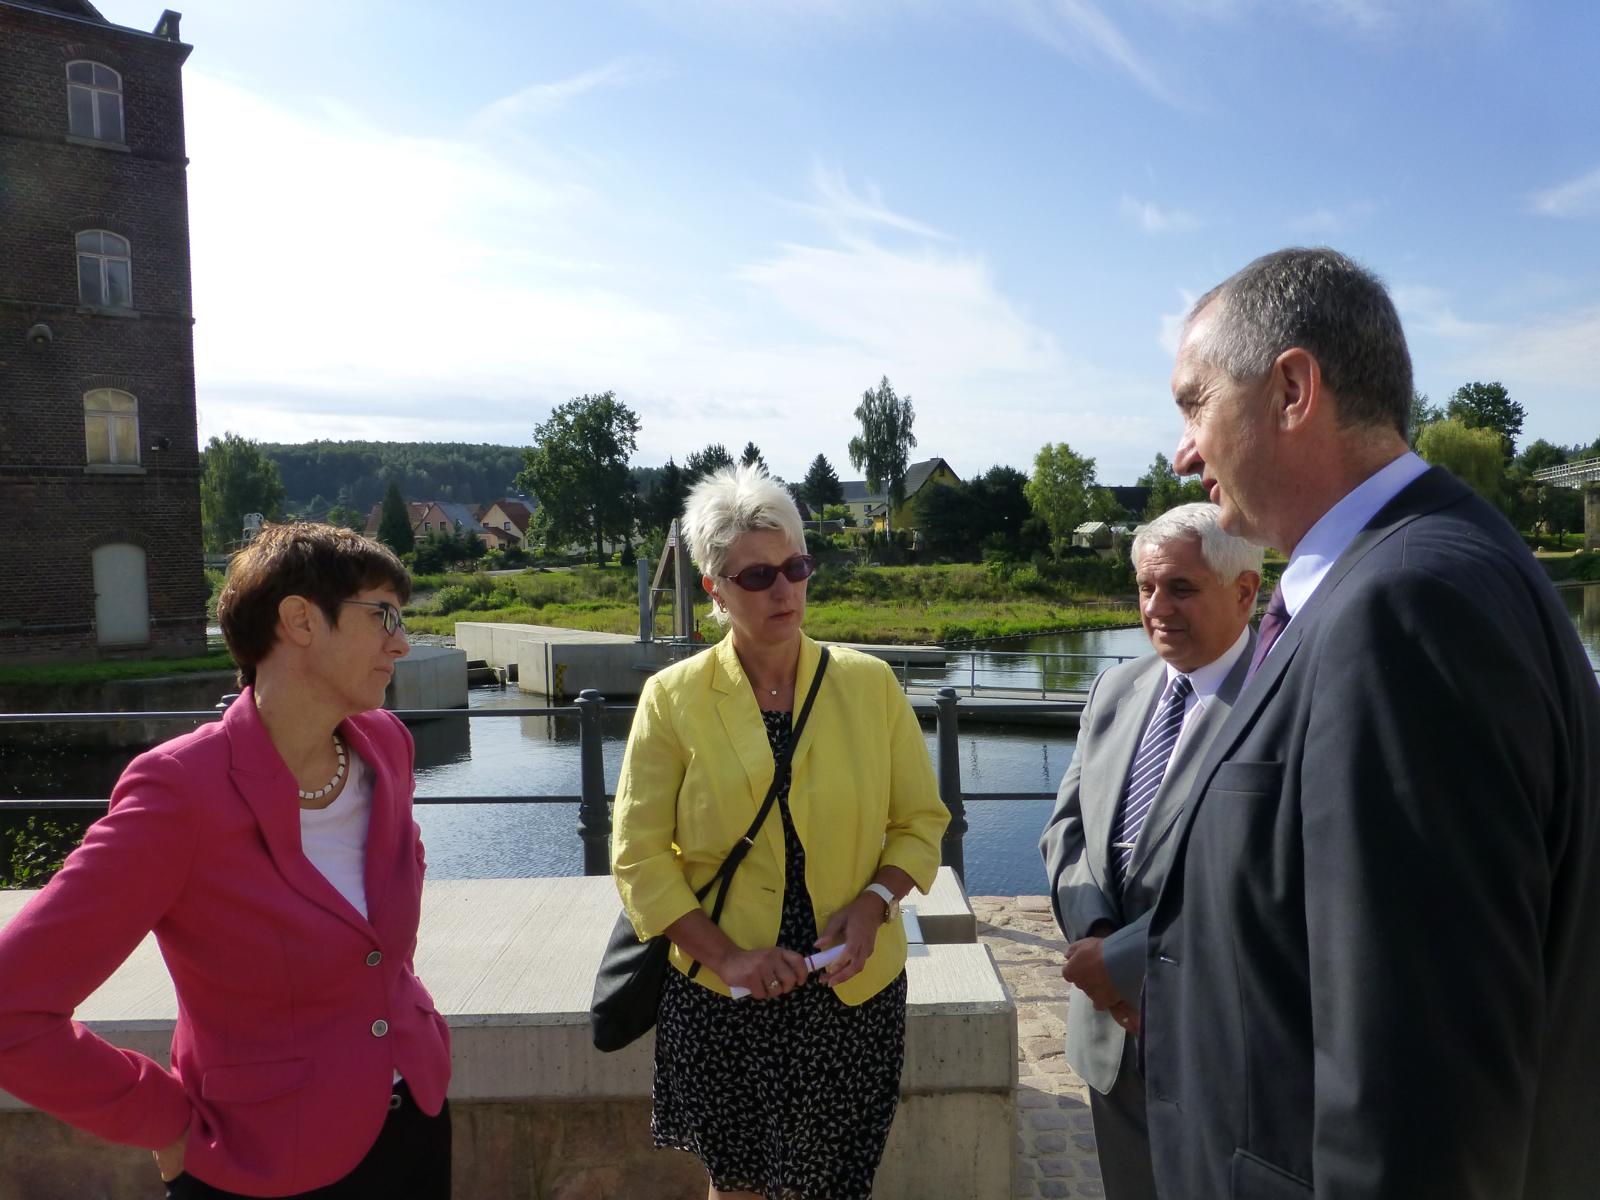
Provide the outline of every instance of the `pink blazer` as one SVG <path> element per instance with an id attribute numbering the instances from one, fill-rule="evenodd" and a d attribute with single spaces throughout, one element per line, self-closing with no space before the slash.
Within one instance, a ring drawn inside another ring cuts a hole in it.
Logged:
<path id="1" fill-rule="evenodd" d="M 222 720 L 139 755 L 119 779 L 107 816 L 93 825 L 61 871 L 0 933 L 0 1086 L 24 1101 L 108 1140 L 150 1148 L 165 1147 L 189 1127 L 185 1169 L 217 1188 L 254 1196 L 282 1196 L 327 1185 L 351 1171 L 373 1143 L 386 1116 L 393 1074 L 400 1071 L 424 1112 L 440 1111 L 450 1072 L 449 1031 L 413 969 L 425 862 L 419 829 L 412 818 L 412 739 L 398 719 L 382 709 L 360 714 L 341 726 L 349 745 L 372 769 L 375 786 L 364 873 L 370 920 L 359 915 L 302 853 L 296 783 L 269 740 L 247 688 Z M 179 1006 L 169 1072 L 142 1055 L 114 1047 L 72 1020 L 73 1009 L 115 970 L 152 929 L 174 982 Z"/>

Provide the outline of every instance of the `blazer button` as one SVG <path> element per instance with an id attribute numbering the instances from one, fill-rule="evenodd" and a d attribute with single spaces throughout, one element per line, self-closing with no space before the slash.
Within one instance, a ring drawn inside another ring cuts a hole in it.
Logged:
<path id="1" fill-rule="evenodd" d="M 373 950 L 367 956 L 365 960 L 367 966 L 377 966 L 382 960 L 382 953 L 378 950 Z"/>
<path id="2" fill-rule="evenodd" d="M 371 1029 L 373 1036 L 379 1038 L 383 1037 L 387 1034 L 389 1027 L 387 1021 L 380 1019 L 373 1022 Z"/>

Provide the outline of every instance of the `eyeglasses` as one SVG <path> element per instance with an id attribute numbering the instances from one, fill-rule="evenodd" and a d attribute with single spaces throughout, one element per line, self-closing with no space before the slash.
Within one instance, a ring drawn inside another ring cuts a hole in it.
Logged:
<path id="1" fill-rule="evenodd" d="M 386 635 L 392 635 L 398 630 L 404 630 L 405 626 L 399 608 L 387 601 L 366 601 L 354 599 L 345 599 L 342 603 L 374 608 L 380 610 L 382 614 L 382 622 Z"/>
<path id="2" fill-rule="evenodd" d="M 813 556 L 803 554 L 794 556 L 779 565 L 761 563 L 748 566 L 735 574 L 719 576 L 734 582 L 745 591 L 764 591 L 773 586 L 780 572 L 792 583 L 798 583 L 807 579 L 816 571 L 817 563 Z"/>

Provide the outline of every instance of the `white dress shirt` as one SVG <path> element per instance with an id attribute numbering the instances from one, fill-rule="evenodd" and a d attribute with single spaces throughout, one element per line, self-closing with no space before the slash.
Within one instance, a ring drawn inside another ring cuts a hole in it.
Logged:
<path id="1" fill-rule="evenodd" d="M 1250 630 L 1247 624 L 1233 644 L 1217 659 L 1191 672 L 1180 672 L 1170 664 L 1166 664 L 1166 679 L 1162 695 L 1166 694 L 1176 676 L 1186 674 L 1193 688 L 1192 693 L 1187 697 L 1182 727 L 1172 752 L 1175 757 L 1198 716 L 1215 697 L 1226 677 L 1244 651 L 1249 639 Z"/>

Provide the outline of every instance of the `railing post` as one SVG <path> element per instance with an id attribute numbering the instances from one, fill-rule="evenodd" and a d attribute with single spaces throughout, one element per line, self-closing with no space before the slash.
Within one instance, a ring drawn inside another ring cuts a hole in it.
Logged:
<path id="1" fill-rule="evenodd" d="M 951 867 L 964 885 L 964 836 L 968 828 L 961 788 L 957 708 L 960 699 L 955 688 L 946 686 L 939 689 L 936 700 L 937 708 L 938 777 L 940 796 L 952 816 L 943 837 L 942 863 Z"/>
<path id="2" fill-rule="evenodd" d="M 578 698 L 580 745 L 580 776 L 579 835 L 583 843 L 585 875 L 605 875 L 609 873 L 610 816 L 605 791 L 601 718 L 604 708 L 604 698 L 595 689 L 583 689 Z"/>

